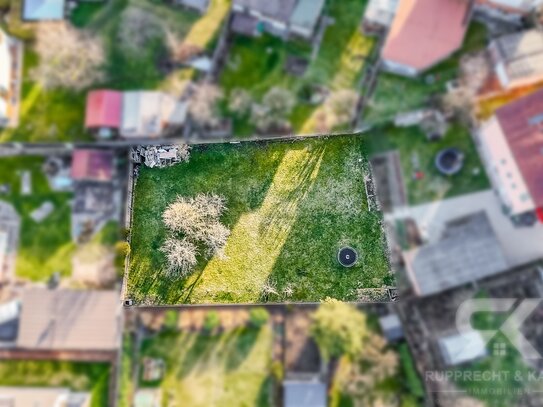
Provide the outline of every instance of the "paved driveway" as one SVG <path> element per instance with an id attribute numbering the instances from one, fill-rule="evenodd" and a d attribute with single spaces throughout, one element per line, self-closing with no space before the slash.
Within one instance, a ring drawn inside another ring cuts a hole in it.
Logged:
<path id="1" fill-rule="evenodd" d="M 543 224 L 539 223 L 533 227 L 516 228 L 509 219 L 502 211 L 499 200 L 492 190 L 479 192 L 432 203 L 399 209 L 390 214 L 385 215 L 385 219 L 402 219 L 411 216 L 417 223 L 423 236 L 430 242 L 436 241 L 440 236 L 445 223 L 450 220 L 483 210 L 485 211 L 503 248 L 506 259 L 512 267 L 530 262 L 539 259 L 543 259 Z"/>

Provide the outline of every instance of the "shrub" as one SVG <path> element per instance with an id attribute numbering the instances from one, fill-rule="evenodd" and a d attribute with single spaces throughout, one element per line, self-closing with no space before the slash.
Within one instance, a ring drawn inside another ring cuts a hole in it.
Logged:
<path id="1" fill-rule="evenodd" d="M 177 311 L 173 310 L 169 310 L 165 312 L 165 316 L 163 326 L 164 329 L 168 331 L 175 331 L 177 330 L 177 326 L 179 315 Z"/>
<path id="2" fill-rule="evenodd" d="M 256 307 L 258 308 L 253 308 L 250 310 L 250 314 L 249 316 L 250 320 L 250 324 L 255 327 L 259 328 L 266 324 L 268 322 L 269 318 L 269 314 L 267 310 L 265 308 L 261 307 Z"/>
<path id="3" fill-rule="evenodd" d="M 214 330 L 220 326 L 220 317 L 217 311 L 210 311 L 206 314 L 203 326 L 204 330 L 210 332 Z"/>
<path id="4" fill-rule="evenodd" d="M 274 362 L 273 360 L 271 367 L 271 371 L 272 375 L 277 382 L 281 382 L 284 378 L 284 367 L 283 365 L 280 361 L 276 360 Z"/>

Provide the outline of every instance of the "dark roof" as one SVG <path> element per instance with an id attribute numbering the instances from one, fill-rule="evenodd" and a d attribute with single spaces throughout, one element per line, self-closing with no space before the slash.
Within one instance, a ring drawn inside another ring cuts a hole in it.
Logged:
<path id="1" fill-rule="evenodd" d="M 446 223 L 445 229 L 439 241 L 432 243 L 404 252 L 404 258 L 408 275 L 412 283 L 414 291 L 421 296 L 434 294 L 505 271 L 508 266 L 499 242 L 494 232 L 485 212 L 481 211 Z"/>
<path id="2" fill-rule="evenodd" d="M 253 36 L 257 32 L 258 20 L 254 17 L 247 14 L 239 13 L 234 13 L 232 20 L 231 27 L 232 31 L 236 33 L 249 36 Z"/>
<path id="3" fill-rule="evenodd" d="M 258 12 L 263 15 L 270 18 L 284 23 L 288 23 L 293 13 L 297 0 L 272 0 L 274 1 L 266 0 L 234 0 L 232 5 L 246 8 Z"/>
<path id="4" fill-rule="evenodd" d="M 497 110 L 496 115 L 509 146 L 536 207 L 543 207 L 543 93 L 542 89 L 507 105 Z"/>

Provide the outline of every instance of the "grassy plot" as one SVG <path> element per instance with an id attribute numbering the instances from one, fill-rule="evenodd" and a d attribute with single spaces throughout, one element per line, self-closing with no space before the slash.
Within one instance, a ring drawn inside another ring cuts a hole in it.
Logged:
<path id="1" fill-rule="evenodd" d="M 11 158 L 1 158 L 0 163 L 0 184 L 8 184 L 11 190 L 9 194 L 0 195 L 0 199 L 11 203 L 18 213 L 21 219 L 19 247 L 17 255 L 16 276 L 42 282 L 55 272 L 59 272 L 63 275 L 69 275 L 71 270 L 71 255 L 76 247 L 70 236 L 70 205 L 71 193 L 62 193 L 51 191 L 41 168 L 44 161 L 42 157 L 27 157 L 20 156 Z M 40 223 L 35 222 L 29 215 L 46 201 L 51 202 L 54 206 L 53 212 Z M 22 171 L 29 171 L 31 175 L 32 190 L 30 195 L 21 195 L 21 175 Z"/>
<path id="2" fill-rule="evenodd" d="M 446 82 L 455 79 L 458 74 L 460 58 L 465 54 L 483 49 L 486 45 L 487 39 L 487 34 L 485 26 L 476 22 L 472 22 L 468 30 L 462 48 L 449 58 L 423 74 L 416 78 L 408 78 L 384 72 L 380 74 L 375 92 L 364 114 L 364 120 L 369 124 L 379 124 L 392 119 L 398 113 L 421 108 L 427 104 L 433 95 L 444 93 Z"/>
<path id="3" fill-rule="evenodd" d="M 381 287 L 389 274 L 380 213 L 368 210 L 363 179 L 367 173 L 366 153 L 363 138 L 355 136 L 338 136 L 331 138 L 281 142 L 204 146 L 193 150 L 190 162 L 163 169 L 142 168 L 136 185 L 132 232 L 132 251 L 128 290 L 133 299 L 142 301 L 146 299 L 160 303 L 240 302 L 291 300 L 298 301 L 319 301 L 328 296 L 346 300 L 356 299 L 356 288 Z M 194 273 L 186 279 L 165 277 L 163 271 L 165 260 L 159 249 L 166 237 L 161 215 L 167 206 L 177 195 L 192 196 L 203 192 L 212 192 L 226 196 L 228 209 L 222 220 L 232 231 L 226 246 L 226 258 L 201 259 Z M 359 262 L 348 270 L 336 263 L 337 249 L 348 244 L 359 251 Z M 274 286 L 278 294 L 266 298 L 264 286 Z M 282 295 L 286 291 L 292 291 L 288 298 Z"/>
<path id="4" fill-rule="evenodd" d="M 240 328 L 217 335 L 207 335 L 196 333 L 161 333 L 155 337 L 144 340 L 141 353 L 142 357 L 163 358 L 167 369 L 163 380 L 158 383 L 140 383 L 144 386 L 160 386 L 169 399 L 180 405 L 189 405 L 193 407 L 222 406 L 226 407 L 241 406 L 270 406 L 271 380 L 270 373 L 272 338 L 272 331 L 268 325 L 258 330 L 253 328 Z"/>
<path id="5" fill-rule="evenodd" d="M 399 150 L 404 179 L 407 187 L 409 203 L 413 205 L 473 192 L 489 188 L 490 185 L 468 130 L 459 124 L 452 125 L 443 138 L 438 141 L 430 142 L 418 127 L 398 128 L 391 126 L 377 129 L 367 134 L 368 147 L 371 155 L 391 150 Z M 465 154 L 465 161 L 463 169 L 456 175 L 449 177 L 444 176 L 437 171 L 434 162 L 436 154 L 441 150 L 450 147 L 457 147 Z M 414 173 L 417 169 L 415 165 L 417 161 L 419 165 L 419 170 L 423 172 L 423 179 L 414 179 Z"/>
<path id="6" fill-rule="evenodd" d="M 0 386 L 56 387 L 67 387 L 74 391 L 82 391 L 91 393 L 91 400 L 90 407 L 100 407 L 108 405 L 108 392 L 110 369 L 110 365 L 106 363 L 91 363 L 56 361 L 5 361 L 0 361 Z"/>
<path id="7" fill-rule="evenodd" d="M 329 0 L 326 6 L 324 13 L 334 19 L 335 23 L 327 27 L 316 58 L 311 60 L 311 48 L 309 44 L 301 41 L 283 41 L 267 34 L 259 38 L 248 38 L 236 36 L 230 49 L 228 59 L 219 81 L 227 96 L 233 88 L 242 88 L 248 90 L 257 101 L 272 87 L 277 86 L 288 89 L 298 96 L 309 85 L 322 85 L 332 90 L 355 89 L 365 66 L 365 57 L 369 55 L 374 44 L 374 40 L 361 34 L 358 26 L 367 2 L 363 0 Z M 316 114 L 319 107 L 305 103 L 301 97 L 290 119 L 296 133 L 309 133 L 313 131 L 314 120 L 312 116 Z M 303 77 L 294 77 L 285 71 L 285 64 L 288 56 L 302 57 L 309 60 L 309 66 Z M 235 132 L 239 135 L 250 134 L 254 130 L 246 121 L 235 117 Z"/>

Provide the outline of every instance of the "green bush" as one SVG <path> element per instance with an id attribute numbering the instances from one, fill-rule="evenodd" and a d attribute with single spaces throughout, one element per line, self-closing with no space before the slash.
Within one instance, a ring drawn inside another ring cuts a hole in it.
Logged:
<path id="1" fill-rule="evenodd" d="M 206 314 L 203 326 L 204 329 L 209 332 L 214 330 L 220 326 L 220 318 L 218 312 L 213 310 L 214 311 L 210 311 Z"/>
<path id="2" fill-rule="evenodd" d="M 279 382 L 283 381 L 284 377 L 284 367 L 283 365 L 280 361 L 277 360 L 273 361 L 271 367 L 271 371 L 272 375 L 277 382 Z"/>
<path id="3" fill-rule="evenodd" d="M 267 310 L 265 308 L 261 307 L 256 307 L 258 308 L 253 308 L 250 310 L 250 314 L 249 316 L 250 320 L 250 324 L 255 327 L 259 328 L 266 324 L 268 322 L 269 318 L 269 314 Z"/>
<path id="4" fill-rule="evenodd" d="M 410 394 L 419 398 L 424 396 L 424 389 L 420 379 L 410 352 L 408 346 L 404 343 L 399 348 L 401 364 L 407 381 L 407 386 L 409 390 Z"/>
<path id="5" fill-rule="evenodd" d="M 168 331 L 176 331 L 177 329 L 178 320 L 179 316 L 178 312 L 174 310 L 170 310 L 166 311 L 164 320 L 163 324 L 163 328 Z"/>

